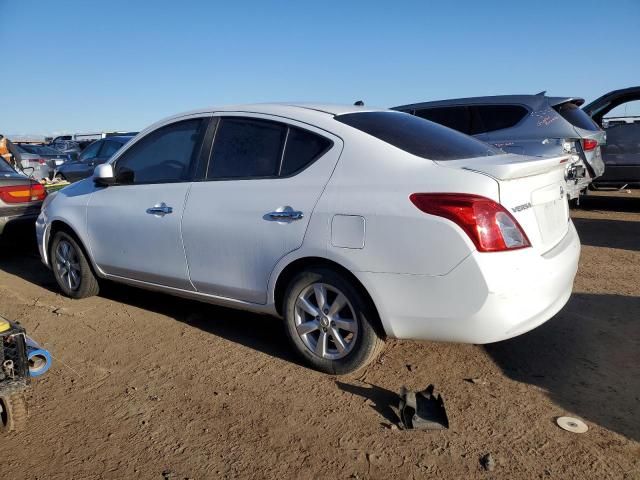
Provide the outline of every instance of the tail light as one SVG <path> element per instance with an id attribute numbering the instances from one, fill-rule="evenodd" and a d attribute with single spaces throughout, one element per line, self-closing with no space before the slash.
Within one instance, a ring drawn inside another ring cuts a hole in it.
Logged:
<path id="1" fill-rule="evenodd" d="M 515 218 L 501 205 L 490 199 L 480 196 L 468 194 L 444 193 L 415 193 L 409 196 L 411 201 L 418 209 L 426 213 L 442 217 L 452 221 L 465 231 L 480 252 L 489 252 L 513 250 L 532 246 L 525 233 Z"/>
<path id="2" fill-rule="evenodd" d="M 597 140 L 591 139 L 584 139 L 582 140 L 583 150 L 586 151 L 590 151 L 595 149 L 598 145 L 598 144 Z"/>
<path id="3" fill-rule="evenodd" d="M 39 159 L 29 159 L 29 162 L 32 163 L 37 163 L 41 165 L 45 165 L 46 164 L 46 160 L 42 158 L 37 158 Z"/>
<path id="4" fill-rule="evenodd" d="M 8 204 L 25 203 L 45 200 L 46 195 L 46 191 L 42 184 L 37 183 L 33 183 L 29 185 L 3 186 L 0 187 L 0 200 Z"/>

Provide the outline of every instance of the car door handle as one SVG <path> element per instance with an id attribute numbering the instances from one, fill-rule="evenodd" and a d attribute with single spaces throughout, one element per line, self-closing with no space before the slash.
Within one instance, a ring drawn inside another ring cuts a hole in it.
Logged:
<path id="1" fill-rule="evenodd" d="M 289 209 L 286 209 L 282 211 L 274 211 L 267 214 L 270 218 L 277 220 L 298 220 L 303 218 L 304 216 L 303 212 Z"/>
<path id="2" fill-rule="evenodd" d="M 153 207 L 147 209 L 145 213 L 150 214 L 161 216 L 165 216 L 164 215 L 173 213 L 173 211 L 172 207 L 168 206 L 163 202 L 162 203 Z"/>

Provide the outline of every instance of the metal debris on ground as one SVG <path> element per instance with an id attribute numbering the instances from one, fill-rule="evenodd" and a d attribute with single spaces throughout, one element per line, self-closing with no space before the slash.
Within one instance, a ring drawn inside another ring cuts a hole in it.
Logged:
<path id="1" fill-rule="evenodd" d="M 559 427 L 567 431 L 574 433 L 584 433 L 588 431 L 588 427 L 585 422 L 577 418 L 565 416 L 556 418 L 556 422 Z"/>
<path id="2" fill-rule="evenodd" d="M 402 424 L 405 429 L 415 429 L 438 430 L 449 428 L 449 423 L 442 396 L 434 394 L 434 385 L 429 385 L 425 390 L 416 392 L 408 391 L 404 386 L 401 390 L 400 395 L 399 411 Z"/>

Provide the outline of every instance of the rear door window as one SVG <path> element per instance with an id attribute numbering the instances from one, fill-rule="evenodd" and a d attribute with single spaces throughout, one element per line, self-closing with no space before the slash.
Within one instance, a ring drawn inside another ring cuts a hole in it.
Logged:
<path id="1" fill-rule="evenodd" d="M 479 105 L 470 107 L 473 114 L 473 125 L 471 133 L 475 135 L 514 127 L 528 114 L 528 110 L 524 107 L 519 105 Z"/>
<path id="2" fill-rule="evenodd" d="M 454 106 L 452 107 L 437 107 L 425 109 L 419 109 L 415 111 L 415 115 L 419 117 L 445 126 L 466 134 L 471 134 L 472 125 L 471 124 L 471 116 L 469 108 L 465 106 Z"/>
<path id="3" fill-rule="evenodd" d="M 552 107 L 566 120 L 574 126 L 585 130 L 596 131 L 600 129 L 598 125 L 580 108 L 572 102 L 566 102 Z"/>
<path id="4" fill-rule="evenodd" d="M 222 117 L 216 131 L 207 177 L 213 179 L 272 177 L 277 175 L 281 160 L 286 133 L 286 126 L 280 123 L 259 119 Z"/>
<path id="5" fill-rule="evenodd" d="M 500 150 L 474 138 L 436 123 L 409 114 L 393 111 L 378 111 L 374 112 L 362 112 L 337 115 L 335 119 L 405 151 L 411 154 L 432 160 L 441 161 L 469 158 L 500 154 L 505 153 Z"/>
<path id="6" fill-rule="evenodd" d="M 304 169 L 325 153 L 333 143 L 326 138 L 306 130 L 275 121 L 243 117 L 221 117 L 216 132 L 207 174 L 207 179 L 254 179 L 284 177 L 294 175 Z"/>

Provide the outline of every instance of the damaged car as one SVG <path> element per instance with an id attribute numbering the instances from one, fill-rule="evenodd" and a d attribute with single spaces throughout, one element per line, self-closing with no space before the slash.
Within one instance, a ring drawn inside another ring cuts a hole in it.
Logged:
<path id="1" fill-rule="evenodd" d="M 168 118 L 141 132 L 104 164 L 96 166 L 93 177 L 74 183 L 49 196 L 35 225 L 40 254 L 64 295 L 78 299 L 98 294 L 102 278 L 216 304 L 282 317 L 292 346 L 312 367 L 333 374 L 346 374 L 367 366 L 382 350 L 385 338 L 489 343 L 520 335 L 546 322 L 565 305 L 571 294 L 580 252 L 579 238 L 569 215 L 564 178 L 567 155 L 542 159 L 507 153 L 444 126 L 401 112 L 355 106 L 295 104 L 261 104 L 204 109 Z"/>
<path id="2" fill-rule="evenodd" d="M 595 180 L 595 186 L 604 186 L 623 187 L 628 185 L 635 186 L 640 186 L 640 86 L 611 91 L 582 108 L 606 133 L 607 143 L 602 146 L 602 155 L 606 169 L 603 175 Z"/>
<path id="3" fill-rule="evenodd" d="M 392 108 L 441 124 L 477 138 L 510 153 L 546 157 L 569 155 L 571 160 L 566 164 L 565 178 L 567 185 L 567 196 L 569 200 L 578 200 L 581 193 L 585 192 L 590 183 L 604 174 L 605 168 L 601 150 L 606 138 L 604 131 L 579 107 L 584 103 L 584 99 L 576 97 L 549 97 L 543 92 L 535 95 L 511 95 L 465 98 L 409 104 Z"/>

